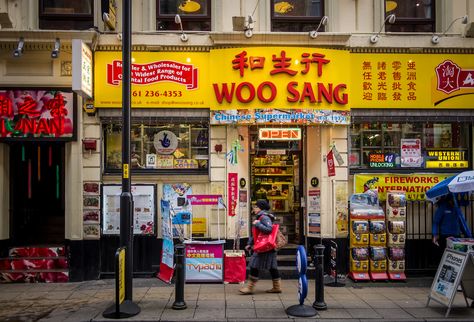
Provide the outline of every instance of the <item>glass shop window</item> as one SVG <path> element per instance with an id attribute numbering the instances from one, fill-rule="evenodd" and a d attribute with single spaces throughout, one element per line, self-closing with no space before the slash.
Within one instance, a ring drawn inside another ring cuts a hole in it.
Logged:
<path id="1" fill-rule="evenodd" d="M 181 19 L 184 30 L 197 31 L 211 31 L 211 5 L 210 0 L 157 0 L 157 15 L 156 30 L 180 30 L 180 25 L 175 23 L 175 18 L 176 14 L 179 14 Z"/>
<path id="2" fill-rule="evenodd" d="M 93 5 L 93 0 L 72 1 L 66 0 L 40 0 L 39 11 L 39 29 L 64 30 L 84 30 L 94 27 L 94 22 L 93 14 L 94 10 Z"/>
<path id="3" fill-rule="evenodd" d="M 385 0 L 385 9 L 386 15 L 395 14 L 396 20 L 394 24 L 385 23 L 385 30 L 388 32 L 435 32 L 435 0 Z"/>
<path id="4" fill-rule="evenodd" d="M 324 0 L 289 0 L 285 1 L 277 0 L 272 0 L 271 11 L 271 30 L 275 32 L 308 32 L 315 29 L 321 21 L 321 20 L 324 15 Z M 322 25 L 318 32 L 324 32 L 324 27 Z"/>
<path id="5" fill-rule="evenodd" d="M 138 171 L 155 171 L 175 173 L 178 171 L 185 171 L 200 174 L 207 173 L 209 156 L 209 150 L 208 146 L 209 138 L 209 129 L 208 124 L 157 124 L 153 125 L 143 124 L 132 124 L 131 129 L 131 169 Z M 104 124 L 105 152 L 105 172 L 115 172 L 120 171 L 122 164 L 122 129 L 121 125 L 111 124 Z"/>
<path id="6" fill-rule="evenodd" d="M 470 167 L 470 132 L 468 124 L 458 123 L 382 123 L 353 123 L 350 130 L 350 146 L 349 163 L 351 169 L 387 169 L 392 168 L 433 169 L 445 170 L 454 169 L 465 169 Z"/>

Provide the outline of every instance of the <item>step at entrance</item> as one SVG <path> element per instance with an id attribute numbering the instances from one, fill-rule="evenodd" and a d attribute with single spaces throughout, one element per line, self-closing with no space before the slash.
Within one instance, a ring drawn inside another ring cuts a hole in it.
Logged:
<path id="1" fill-rule="evenodd" d="M 69 263 L 66 252 L 66 247 L 62 245 L 60 246 L 51 246 L 35 246 L 15 247 L 9 248 L 9 256 L 6 258 L 0 258 L 0 282 L 4 283 L 21 282 L 41 283 L 68 282 L 69 278 Z"/>

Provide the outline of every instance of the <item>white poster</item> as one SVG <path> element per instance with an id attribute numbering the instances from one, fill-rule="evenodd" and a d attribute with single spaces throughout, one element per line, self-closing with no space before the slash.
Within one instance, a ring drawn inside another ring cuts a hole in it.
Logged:
<path id="1" fill-rule="evenodd" d="M 320 206 L 320 189 L 310 189 L 308 193 L 308 205 L 307 205 L 309 214 L 310 213 L 313 213 L 320 212 L 321 207 Z"/>
<path id="2" fill-rule="evenodd" d="M 401 139 L 401 167 L 421 167 L 423 162 L 423 158 L 421 154 L 421 139 Z"/>
<path id="3" fill-rule="evenodd" d="M 449 249 L 446 249 L 443 255 L 430 292 L 430 297 L 438 302 L 450 307 L 455 295 L 462 276 L 464 267 L 469 254 L 457 252 Z"/>
<path id="4" fill-rule="evenodd" d="M 134 234 L 141 235 L 155 235 L 155 220 L 156 214 L 155 203 L 156 185 L 132 185 L 131 190 L 133 198 L 133 218 Z M 102 193 L 102 234 L 107 235 L 115 235 L 120 234 L 120 197 L 122 190 L 122 186 L 117 184 L 113 185 L 102 185 L 103 190 Z"/>

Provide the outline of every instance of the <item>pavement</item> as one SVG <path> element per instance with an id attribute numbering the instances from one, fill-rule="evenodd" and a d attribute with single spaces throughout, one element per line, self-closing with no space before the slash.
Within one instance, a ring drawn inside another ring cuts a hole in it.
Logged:
<path id="1" fill-rule="evenodd" d="M 299 304 L 297 298 L 297 280 L 282 280 L 283 294 L 269 294 L 264 291 L 271 287 L 271 280 L 259 280 L 255 295 L 239 295 L 240 284 L 186 284 L 184 292 L 187 309 L 173 311 L 172 306 L 175 300 L 174 285 L 168 285 L 155 278 L 133 279 L 133 300 L 142 311 L 134 317 L 120 320 L 133 321 L 291 321 L 315 320 L 328 321 L 474 321 L 474 308 L 467 308 L 462 292 L 457 292 L 454 301 L 454 306 L 448 318 L 444 318 L 447 309 L 433 301 L 426 307 L 432 279 L 410 279 L 405 283 L 352 283 L 348 281 L 345 287 L 324 287 L 324 299 L 328 310 L 318 311 L 316 316 L 308 318 L 299 318 L 287 315 L 285 309 L 293 305 Z M 114 303 L 115 283 L 113 279 L 70 283 L 40 284 L 0 284 L 0 321 L 115 321 L 103 317 L 102 313 Z M 308 295 L 305 301 L 305 305 L 311 306 L 315 300 L 315 281 L 310 279 Z"/>

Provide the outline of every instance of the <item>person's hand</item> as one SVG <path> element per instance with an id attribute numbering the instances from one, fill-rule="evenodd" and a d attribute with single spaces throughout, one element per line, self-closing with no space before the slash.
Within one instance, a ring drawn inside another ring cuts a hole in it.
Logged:
<path id="1" fill-rule="evenodd" d="M 250 252 L 251 248 L 252 248 L 251 245 L 246 245 L 245 248 L 246 251 Z"/>
<path id="2" fill-rule="evenodd" d="M 258 220 L 254 220 L 253 223 L 253 225 L 255 225 L 260 221 Z"/>
<path id="3" fill-rule="evenodd" d="M 440 246 L 438 241 L 439 237 L 438 235 L 434 235 L 432 239 L 433 244 L 434 244 L 439 247 Z"/>

